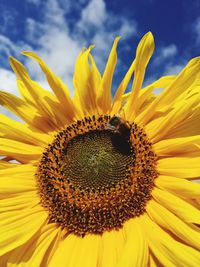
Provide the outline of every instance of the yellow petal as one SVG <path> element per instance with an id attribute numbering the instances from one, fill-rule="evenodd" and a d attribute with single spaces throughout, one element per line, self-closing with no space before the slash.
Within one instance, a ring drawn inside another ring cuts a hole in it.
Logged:
<path id="1" fill-rule="evenodd" d="M 37 61 L 46 76 L 48 82 L 53 91 L 57 98 L 60 104 L 60 109 L 64 111 L 65 116 L 67 116 L 68 121 L 72 121 L 77 114 L 77 110 L 76 110 L 73 102 L 71 98 L 69 93 L 69 89 L 67 87 L 62 81 L 59 77 L 57 77 L 45 63 L 39 56 L 32 52 L 26 51 L 27 52 L 23 52 L 22 54 L 31 58 Z"/>
<path id="2" fill-rule="evenodd" d="M 152 267 L 157 267 L 159 263 L 155 261 L 157 260 L 156 259 L 152 252 L 151 253 L 149 259 L 149 265 L 147 266 Z"/>
<path id="3" fill-rule="evenodd" d="M 200 109 L 199 107 L 192 111 L 192 113 L 189 118 L 186 119 L 188 120 L 182 120 L 181 123 L 178 124 L 178 127 L 174 127 L 170 132 L 168 132 L 167 138 L 173 138 L 186 137 L 196 135 L 200 135 L 200 125 L 199 121 L 200 115 Z"/>
<path id="4" fill-rule="evenodd" d="M 63 267 L 69 267 L 70 262 L 72 254 L 76 245 L 82 239 L 72 234 L 69 234 L 68 236 L 61 241 L 60 242 L 48 265 L 48 267 L 62 266 Z"/>
<path id="5" fill-rule="evenodd" d="M 200 156 L 200 150 L 198 146 L 199 144 L 200 146 L 200 135 L 195 135 L 197 136 L 192 136 L 186 137 L 162 140 L 157 143 L 156 142 L 153 146 L 153 148 L 155 152 L 159 157 L 164 156 L 183 156 L 189 157 L 190 156 Z"/>
<path id="6" fill-rule="evenodd" d="M 39 145 L 43 146 L 51 142 L 51 136 L 46 134 L 42 134 L 32 129 L 32 130 L 26 125 L 11 119 L 6 116 L 2 114 L 0 114 L 0 137 L 4 137 L 5 138 L 23 142 L 24 143 L 32 144 L 35 145 Z"/>
<path id="7" fill-rule="evenodd" d="M 122 255 L 120 256 L 119 261 L 116 267 L 146 267 L 148 262 L 149 254 L 147 241 L 143 231 L 142 230 L 140 226 L 140 218 L 136 218 L 130 220 L 126 223 L 124 227 L 127 234 L 127 237 L 125 245 L 123 249 Z"/>
<path id="8" fill-rule="evenodd" d="M 11 197 L 7 195 L 7 197 L 5 196 L 4 200 L 3 198 L 2 200 L 0 196 L 0 212 L 17 211 L 19 211 L 23 209 L 28 208 L 30 209 L 36 205 L 39 204 L 40 200 L 40 199 L 35 189 L 35 192 L 33 191 L 24 192 L 18 195 L 16 193 Z M 0 190 L 1 192 L 3 189 Z M 0 183 L 1 185 L 1 181 Z M 8 184 L 8 181 L 7 182 Z"/>
<path id="9" fill-rule="evenodd" d="M 196 84 L 199 73 L 200 61 L 200 57 L 196 57 L 196 58 L 191 59 L 182 71 L 178 74 L 177 78 L 159 97 L 159 105 L 161 108 L 162 104 L 166 105 L 170 105 L 175 102 L 175 100 L 181 96 L 189 87 Z"/>
<path id="10" fill-rule="evenodd" d="M 97 99 L 100 113 L 107 113 L 109 109 L 110 110 L 112 102 L 112 81 L 115 68 L 117 61 L 117 50 L 116 52 L 117 47 L 120 37 L 117 37 L 115 40 L 108 59 L 104 72 L 98 91 Z"/>
<path id="11" fill-rule="evenodd" d="M 33 145 L 27 144 L 9 139 L 4 138 L 0 138 L 0 151 L 1 155 L 5 156 L 9 156 L 12 157 L 12 158 L 22 162 L 28 162 L 32 160 L 38 160 L 42 154 L 43 152 L 43 148 L 39 146 L 35 146 Z"/>
<path id="12" fill-rule="evenodd" d="M 196 231 L 191 228 L 181 220 L 172 213 L 165 208 L 153 200 L 149 202 L 147 206 L 146 205 L 146 210 L 151 219 L 153 220 L 163 228 L 164 228 L 171 232 L 185 243 L 197 249 L 200 249 L 200 233 Z"/>
<path id="13" fill-rule="evenodd" d="M 192 59 L 186 66 L 179 74 L 175 80 L 157 97 L 156 98 L 148 108 L 138 116 L 137 121 L 138 122 L 142 122 L 144 125 L 151 121 L 151 120 L 155 115 L 159 109 L 160 108 L 164 106 L 169 106 L 175 103 L 177 98 L 183 93 L 194 83 L 195 83 L 200 66 L 200 57 L 199 57 Z"/>
<path id="14" fill-rule="evenodd" d="M 97 235 L 87 235 L 84 237 L 79 237 L 72 234 L 68 235 L 63 241 L 61 241 L 59 246 L 55 252 L 50 262 L 49 267 L 59 266 L 68 267 L 90 267 L 97 266 L 98 256 L 98 246 L 100 237 Z"/>
<path id="15" fill-rule="evenodd" d="M 89 234 L 84 237 L 79 239 L 79 240 L 74 247 L 73 251 L 71 251 L 71 255 L 70 260 L 67 266 L 70 267 L 76 266 L 77 267 L 95 267 L 98 265 L 98 261 L 99 245 L 101 237 L 97 235 L 91 235 Z M 78 254 L 78 258 L 77 256 Z"/>
<path id="16" fill-rule="evenodd" d="M 112 115 L 117 114 L 122 106 L 122 98 L 125 91 L 132 76 L 135 69 L 135 61 L 134 59 L 129 69 L 125 75 L 125 76 L 119 86 L 114 96 L 113 104 L 111 112 L 111 116 L 114 116 Z M 129 94 L 130 96 L 130 93 Z"/>
<path id="17" fill-rule="evenodd" d="M 97 113 L 97 91 L 100 81 L 100 75 L 93 59 L 91 55 L 90 54 L 92 47 L 91 47 L 85 51 L 83 51 L 80 53 L 76 62 L 73 81 L 75 92 L 74 102 L 76 103 L 80 103 L 81 108 L 85 115 L 93 115 Z"/>
<path id="18" fill-rule="evenodd" d="M 189 181 L 185 179 L 180 179 L 176 177 L 166 176 L 162 176 L 160 175 L 155 181 L 156 186 L 160 188 L 171 192 L 181 196 L 181 197 L 186 198 L 196 198 L 200 199 L 200 185 L 199 183 L 195 183 L 191 181 Z"/>
<path id="19" fill-rule="evenodd" d="M 162 175 L 172 176 L 176 176 L 180 178 L 187 178 L 187 179 L 200 177 L 200 166 L 199 161 L 200 163 L 200 157 L 193 157 L 195 158 L 187 157 L 172 157 L 170 158 L 165 158 L 158 160 L 157 168 L 158 172 Z"/>
<path id="20" fill-rule="evenodd" d="M 10 253 L 9 252 L 7 253 L 2 256 L 0 256 L 0 259 L 1 267 L 8 267 L 8 263 L 7 265 L 8 261 L 9 256 L 10 258 Z"/>
<path id="21" fill-rule="evenodd" d="M 146 234 L 150 248 L 153 252 L 153 253 L 161 264 L 168 267 L 185 266 L 195 267 L 199 265 L 200 259 L 200 255 L 198 251 L 175 240 L 168 234 L 163 230 L 147 216 L 142 216 L 141 221 L 142 226 Z"/>
<path id="22" fill-rule="evenodd" d="M 16 81 L 18 89 L 19 92 L 22 98 L 23 99 L 29 104 L 32 106 L 36 106 L 32 97 L 27 89 L 27 88 L 21 80 L 17 79 Z"/>
<path id="23" fill-rule="evenodd" d="M 9 168 L 15 167 L 15 166 L 19 164 L 8 162 L 9 161 L 0 160 L 0 172 L 3 168 L 3 170 Z"/>
<path id="24" fill-rule="evenodd" d="M 124 108 L 125 108 L 126 116 L 127 120 L 131 122 L 134 120 L 136 112 L 137 112 L 137 105 L 139 93 L 142 86 L 146 68 L 149 61 L 153 53 L 154 49 L 154 41 L 153 36 L 150 31 L 148 33 L 144 35 L 139 44 L 137 48 L 136 55 L 135 64 L 135 68 L 133 85 L 131 94 Z"/>
<path id="25" fill-rule="evenodd" d="M 172 128 L 178 128 L 178 124 L 185 120 L 191 116 L 195 108 L 199 103 L 200 99 L 200 95 L 199 93 L 197 94 L 193 94 L 190 98 L 186 98 L 181 101 L 178 102 L 171 111 L 167 114 L 163 114 L 163 116 L 151 121 L 145 128 L 146 131 L 148 135 L 153 143 L 157 142 L 167 137 L 168 133 L 174 129 Z M 200 91 L 200 85 L 197 89 L 195 86 L 195 90 L 199 89 Z"/>
<path id="26" fill-rule="evenodd" d="M 199 224 L 200 222 L 200 211 L 196 208 L 191 205 L 184 200 L 170 193 L 163 190 L 157 189 L 159 188 L 154 188 L 153 192 L 152 190 L 152 195 L 155 200 L 162 205 L 168 209 L 178 217 L 187 223 L 195 223 Z"/>
<path id="27" fill-rule="evenodd" d="M 89 61 L 91 65 L 91 67 L 93 78 L 93 82 L 96 89 L 97 89 L 100 83 L 101 79 L 101 75 L 93 58 L 91 54 L 89 52 Z"/>
<path id="28" fill-rule="evenodd" d="M 17 173 L 21 172 L 22 173 L 27 172 L 34 173 L 36 171 L 36 167 L 31 164 L 20 164 L 9 162 L 0 161 L 0 176 L 9 176 L 14 174 L 17 175 Z"/>
<path id="29" fill-rule="evenodd" d="M 20 193 L 24 194 L 24 192 L 29 192 L 36 191 L 36 187 L 35 172 L 36 168 L 35 168 L 30 164 L 16 164 L 16 166 L 11 167 L 13 168 L 0 169 L 0 198 L 5 197 L 11 194 L 11 195 L 15 194 Z M 34 199 L 34 195 L 33 193 L 33 197 Z"/>
<path id="30" fill-rule="evenodd" d="M 100 248 L 99 257 L 99 266 L 106 266 L 115 267 L 116 265 L 119 261 L 124 248 L 125 242 L 125 234 L 124 229 L 120 229 L 119 231 L 115 231 L 115 230 L 108 232 L 103 233 L 102 238 L 102 243 Z"/>
<path id="31" fill-rule="evenodd" d="M 61 125 L 61 119 L 60 119 L 58 114 L 60 114 L 59 109 L 56 109 L 56 102 L 54 97 L 50 93 L 43 89 L 40 85 L 35 82 L 31 80 L 26 69 L 25 68 L 22 63 L 11 57 L 10 60 L 11 67 L 12 67 L 18 78 L 18 79 L 22 81 L 30 94 L 34 102 L 37 107 L 40 114 L 44 116 L 55 129 Z M 62 114 L 61 117 L 63 117 Z"/>
<path id="32" fill-rule="evenodd" d="M 138 109 L 136 115 L 136 119 L 137 121 L 137 116 L 147 108 L 146 102 L 148 102 L 148 104 L 150 104 L 148 99 L 153 100 L 157 97 L 153 94 L 153 90 L 158 89 L 163 89 L 175 80 L 176 76 L 164 76 L 149 85 L 145 87 L 141 90 L 140 89 L 138 100 L 138 104 L 137 102 Z"/>
<path id="33" fill-rule="evenodd" d="M 34 236 L 34 235 L 40 228 L 44 223 L 47 218 L 47 213 L 43 211 L 38 208 L 33 208 L 31 209 L 26 211 L 20 212 L 22 211 L 14 212 L 8 212 L 1 214 L 0 215 L 0 255 L 2 255 L 13 249 L 22 245 L 25 243 Z"/>
<path id="34" fill-rule="evenodd" d="M 53 128 L 65 126 L 64 125 L 67 123 L 72 121 L 69 117 L 71 114 L 68 116 L 61 108 L 60 104 L 52 93 L 44 89 L 37 83 L 33 81 L 31 81 L 32 85 L 35 89 L 37 91 L 40 93 L 41 98 L 45 99 L 47 105 L 51 108 L 53 115 L 52 119 L 54 120 L 54 123 L 50 123 L 57 126 Z M 36 97 L 35 100 L 30 93 L 27 86 L 21 80 L 17 80 L 18 90 L 19 90 L 22 97 L 26 102 L 37 109 L 39 113 L 49 121 L 49 115 L 45 112 L 43 108 L 41 110 L 41 102 L 38 101 Z"/>
<path id="35" fill-rule="evenodd" d="M 10 253 L 11 255 L 9 258 L 8 267 L 14 267 L 16 266 L 21 267 L 30 266 L 28 267 L 43 266 L 47 266 L 46 262 L 49 256 L 51 250 L 50 246 L 54 243 L 59 231 L 56 225 L 54 224 L 49 224 L 42 227 L 42 228 L 31 240 L 22 246 L 16 249 Z"/>
<path id="36" fill-rule="evenodd" d="M 48 121 L 39 114 L 37 109 L 33 106 L 31 106 L 28 104 L 23 100 L 11 94 L 4 92 L 0 92 L 0 104 L 14 113 L 18 116 L 28 124 L 45 132 L 52 131 L 54 128 L 50 125 Z"/>

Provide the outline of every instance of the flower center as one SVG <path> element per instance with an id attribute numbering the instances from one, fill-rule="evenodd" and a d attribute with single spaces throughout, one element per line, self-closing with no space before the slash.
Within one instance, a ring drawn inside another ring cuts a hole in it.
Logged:
<path id="1" fill-rule="evenodd" d="M 116 147 L 113 143 L 115 138 L 116 138 L 116 134 L 108 130 L 102 130 L 100 131 L 94 131 L 75 137 L 70 141 L 64 154 L 64 168 L 65 175 L 69 181 L 76 187 L 80 187 L 86 190 L 99 190 L 104 187 L 109 187 L 116 186 L 118 182 L 122 181 L 126 178 L 127 168 L 130 168 L 134 163 L 134 154 L 127 150 L 121 151 L 120 147 Z"/>
<path id="2" fill-rule="evenodd" d="M 42 204 L 49 211 L 49 222 L 54 222 L 64 228 L 69 232 L 82 236 L 88 233 L 101 234 L 105 231 L 122 228 L 123 223 L 129 219 L 142 214 L 145 210 L 145 206 L 147 202 L 151 197 L 151 191 L 154 184 L 154 180 L 157 176 L 156 165 L 156 157 L 153 151 L 150 143 L 143 130 L 135 124 L 131 125 L 116 118 L 111 118 L 107 115 L 96 118 L 95 116 L 83 119 L 67 127 L 57 135 L 52 143 L 45 150 L 39 163 L 36 175 Z"/>

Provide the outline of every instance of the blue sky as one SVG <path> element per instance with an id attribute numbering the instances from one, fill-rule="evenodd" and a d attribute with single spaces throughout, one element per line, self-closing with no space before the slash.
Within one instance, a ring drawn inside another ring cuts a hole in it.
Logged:
<path id="1" fill-rule="evenodd" d="M 43 76 L 37 65 L 19 53 L 24 50 L 30 50 L 38 53 L 61 78 L 68 84 L 72 92 L 72 80 L 74 64 L 77 56 L 82 47 L 95 43 L 95 48 L 92 52 L 101 71 L 103 71 L 108 54 L 115 36 L 121 35 L 118 52 L 119 58 L 113 86 L 113 91 L 116 89 L 117 85 L 134 57 L 136 45 L 141 37 L 148 31 L 152 31 L 155 38 L 156 47 L 154 55 L 147 70 L 146 83 L 150 82 L 163 75 L 172 74 L 177 74 L 190 58 L 200 55 L 200 0 L 135 0 L 131 1 L 125 0 L 115 0 L 111 1 L 101 0 L 79 0 L 75 1 L 69 0 L 0 0 L 0 83 L 1 89 L 17 94 L 15 79 L 8 62 L 8 57 L 12 55 L 23 61 L 29 70 L 31 76 L 46 88 L 49 88 Z"/>

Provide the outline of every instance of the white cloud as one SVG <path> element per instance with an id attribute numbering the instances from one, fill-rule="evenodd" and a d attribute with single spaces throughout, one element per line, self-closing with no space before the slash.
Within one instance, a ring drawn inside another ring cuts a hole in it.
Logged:
<path id="1" fill-rule="evenodd" d="M 119 30 L 119 35 L 120 35 L 124 38 L 129 38 L 129 37 L 137 34 L 137 26 L 135 22 L 134 21 L 130 21 L 126 19 L 122 18 L 121 23 L 122 21 L 121 26 Z"/>
<path id="2" fill-rule="evenodd" d="M 86 7 L 86 8 L 82 10 L 81 19 L 78 23 L 78 26 L 81 28 L 89 26 L 89 27 L 94 26 L 98 27 L 102 27 L 102 24 L 106 21 L 107 17 L 105 2 L 102 0 L 92 0 Z"/>
<path id="3" fill-rule="evenodd" d="M 7 36 L 0 35 L 0 53 L 4 52 L 7 56 L 11 54 L 19 59 L 19 52 L 25 50 L 30 50 L 36 52 L 52 69 L 56 74 L 62 78 L 72 90 L 72 80 L 75 62 L 78 55 L 83 46 L 88 46 L 95 43 L 95 48 L 92 52 L 100 69 L 103 70 L 107 57 L 113 41 L 116 36 L 121 35 L 124 40 L 137 32 L 137 27 L 136 22 L 110 12 L 106 7 L 105 1 L 101 0 L 94 0 L 86 1 L 80 0 L 74 4 L 73 1 L 49 0 L 45 2 L 38 0 L 28 0 L 29 3 L 39 5 L 43 15 L 40 19 L 36 20 L 29 17 L 26 18 L 25 29 L 26 34 L 25 37 L 26 42 L 13 42 Z M 47 88 L 48 88 L 45 78 L 37 64 L 33 61 L 24 57 L 24 61 L 30 73 L 31 77 Z M 16 94 L 16 88 L 13 82 L 15 77 L 7 69 L 7 76 L 1 76 L 2 87 Z M 71 25 L 68 15 L 75 6 L 79 14 L 76 19 Z M 11 83 L 8 85 L 8 79 L 11 79 Z"/>
<path id="4" fill-rule="evenodd" d="M 0 91 L 3 91 L 15 94 L 15 95 L 19 96 L 19 92 L 17 91 L 16 78 L 13 72 L 2 68 L 0 68 Z M 5 115 L 14 119 L 18 121 L 20 121 L 20 119 L 15 115 L 11 112 L 5 108 L 1 106 L 0 107 L 0 113 L 5 114 Z"/>
<path id="5" fill-rule="evenodd" d="M 35 41 L 39 47 L 36 51 L 58 75 L 67 83 L 70 88 L 72 88 L 72 79 L 75 61 L 80 51 L 83 46 L 88 46 L 91 44 L 95 44 L 95 48 L 93 52 L 98 65 L 102 71 L 104 65 L 113 41 L 116 36 L 120 34 L 125 39 L 136 33 L 136 22 L 118 16 L 107 11 L 105 3 L 103 0 L 91 0 L 80 12 L 80 18 L 73 25 L 73 29 L 70 27 L 69 22 L 64 16 L 69 12 L 69 5 L 66 10 L 61 7 L 59 1 L 53 0 L 48 0 L 45 9 L 44 21 L 39 22 L 29 18 L 27 20 L 27 34 L 30 42 L 34 43 Z M 32 72 L 32 75 L 38 80 L 42 81 L 43 77 L 37 67 L 29 61 L 28 65 Z M 38 31 L 40 34 L 38 37 Z"/>
<path id="6" fill-rule="evenodd" d="M 165 68 L 164 75 L 176 75 L 184 68 L 185 64 L 173 64 L 172 63 L 168 64 Z"/>
<path id="7" fill-rule="evenodd" d="M 69 85 L 72 87 L 71 81 L 73 76 L 73 71 L 75 62 L 78 55 L 80 51 L 82 46 L 75 40 L 74 40 L 64 32 L 55 30 L 56 29 L 52 29 L 48 31 L 49 35 L 45 35 L 41 37 L 40 41 L 44 44 L 37 52 L 48 64 L 57 75 L 61 76 L 64 81 Z M 50 37 L 54 35 L 54 38 Z M 35 78 L 40 78 L 39 76 Z"/>
<path id="8" fill-rule="evenodd" d="M 1 54 L 3 51 L 6 55 L 10 55 L 10 52 L 16 53 L 18 49 L 18 48 L 10 39 L 3 35 L 0 35 L 0 48 Z"/>
<path id="9" fill-rule="evenodd" d="M 52 68 L 52 70 L 59 76 L 72 88 L 72 80 L 74 65 L 76 58 L 81 50 L 82 46 L 79 39 L 74 39 L 69 30 L 69 26 L 66 21 L 64 16 L 64 12 L 59 5 L 57 1 L 48 0 L 46 4 L 44 20 L 43 22 L 35 21 L 32 19 L 27 19 L 28 22 L 27 27 L 28 37 L 30 41 L 38 46 L 38 48 L 33 50 Z M 41 72 L 37 64 L 36 64 L 31 60 L 27 60 L 26 64 L 31 72 L 32 77 L 41 83 L 46 85 L 44 77 Z"/>
<path id="10" fill-rule="evenodd" d="M 113 38 L 121 34 L 124 39 L 128 38 L 132 35 L 136 34 L 137 30 L 137 25 L 135 21 L 129 19 L 122 16 L 117 15 L 112 12 L 107 10 L 104 0 L 91 0 L 85 8 L 81 12 L 81 18 L 77 23 L 77 31 L 80 36 L 82 34 L 78 30 L 80 30 L 88 37 L 93 40 L 100 38 L 96 36 L 101 36 L 108 35 L 108 41 L 111 35 Z M 108 42 L 104 42 L 104 47 L 107 46 Z"/>
<path id="11" fill-rule="evenodd" d="M 173 44 L 172 44 L 168 46 L 163 48 L 161 51 L 163 57 L 166 58 L 173 56 L 177 54 L 177 47 Z"/>
<path id="12" fill-rule="evenodd" d="M 16 33 L 16 30 L 14 29 L 16 25 L 16 24 L 15 20 L 17 16 L 17 12 L 16 12 L 15 8 L 14 8 L 10 6 L 10 8 L 5 10 L 2 8 L 1 11 L 1 18 L 0 31 L 2 34 L 7 33 L 8 29 L 10 31 L 8 32 Z M 3 3 L 3 7 L 5 5 L 7 4 L 5 3 Z M 2 1 L 0 1 L 0 3 L 1 5 L 2 3 Z"/>
<path id="13" fill-rule="evenodd" d="M 34 19 L 30 18 L 28 18 L 27 17 L 25 26 L 26 38 L 27 42 L 29 42 L 33 44 L 35 44 L 37 41 L 37 35 L 40 35 L 40 33 L 43 27 L 40 23 L 37 23 Z"/>
<path id="14" fill-rule="evenodd" d="M 159 50 L 156 57 L 153 62 L 154 65 L 159 65 L 164 64 L 162 63 L 167 61 L 165 60 L 169 60 L 175 56 L 178 52 L 178 50 L 175 44 L 170 44 L 170 45 L 163 47 Z"/>
<path id="15" fill-rule="evenodd" d="M 19 55 L 20 51 L 27 50 L 31 48 L 30 45 L 27 44 L 23 42 L 14 43 L 16 42 L 11 41 L 11 39 L 10 39 L 4 35 L 1 35 L 0 33 L 0 51 L 1 55 L 3 54 L 8 57 L 11 55 Z"/>
<path id="16" fill-rule="evenodd" d="M 199 45 L 200 43 L 200 17 L 198 17 L 195 22 L 193 26 L 193 31 L 195 35 L 196 44 Z"/>
<path id="17" fill-rule="evenodd" d="M 6 91 L 14 94 L 19 94 L 16 89 L 17 89 L 16 81 L 16 77 L 15 74 L 11 71 L 1 68 L 0 69 L 0 90 Z"/>
<path id="18" fill-rule="evenodd" d="M 61 7 L 58 0 L 48 0 L 46 1 L 45 10 L 44 21 L 44 25 L 48 26 L 50 25 L 54 27 L 63 27 L 68 26 L 64 16 L 65 14 L 65 9 L 61 8 Z"/>
<path id="19" fill-rule="evenodd" d="M 131 36 L 136 35 L 137 31 L 137 26 L 136 22 L 107 10 L 104 0 L 91 0 L 85 8 L 81 12 L 81 19 L 77 22 L 77 26 L 75 34 L 79 39 L 83 39 L 83 36 L 87 36 L 86 37 L 89 41 L 90 39 L 90 43 L 87 42 L 86 45 L 95 44 L 95 48 L 93 52 L 95 56 L 95 59 L 101 71 L 103 70 L 109 51 L 116 36 L 120 35 L 124 40 L 131 37 Z"/>
<path id="20" fill-rule="evenodd" d="M 152 64 L 155 69 L 155 72 L 156 74 L 158 71 L 156 69 L 160 69 L 162 73 L 162 77 L 164 75 L 177 75 L 183 68 L 185 63 L 185 59 L 184 58 L 178 63 L 176 62 L 178 51 L 178 49 L 176 45 L 174 44 L 169 44 L 171 45 L 161 47 L 161 48 L 156 51 L 156 56 L 153 61 Z M 155 80 L 158 78 L 157 75 L 154 78 L 153 76 L 153 80 Z"/>
<path id="21" fill-rule="evenodd" d="M 41 2 L 41 0 L 27 0 L 27 2 L 37 5 L 39 5 Z"/>

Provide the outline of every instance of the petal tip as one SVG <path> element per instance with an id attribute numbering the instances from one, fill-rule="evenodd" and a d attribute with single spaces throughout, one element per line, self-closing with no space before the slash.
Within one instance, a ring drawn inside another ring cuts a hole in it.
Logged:
<path id="1" fill-rule="evenodd" d="M 121 38 L 122 37 L 118 35 L 118 37 L 117 35 L 114 42 L 117 42 L 118 43 Z"/>
<path id="2" fill-rule="evenodd" d="M 148 40 L 149 44 L 154 46 L 154 37 L 151 31 L 150 31 L 146 33 L 141 40 L 144 39 Z"/>
<path id="3" fill-rule="evenodd" d="M 29 51 L 22 51 L 21 54 L 26 56 L 30 54 L 33 54 L 33 52 Z"/>
<path id="4" fill-rule="evenodd" d="M 91 45 L 90 45 L 88 49 L 89 51 L 90 52 L 94 47 L 95 49 L 95 45 L 93 44 Z"/>

